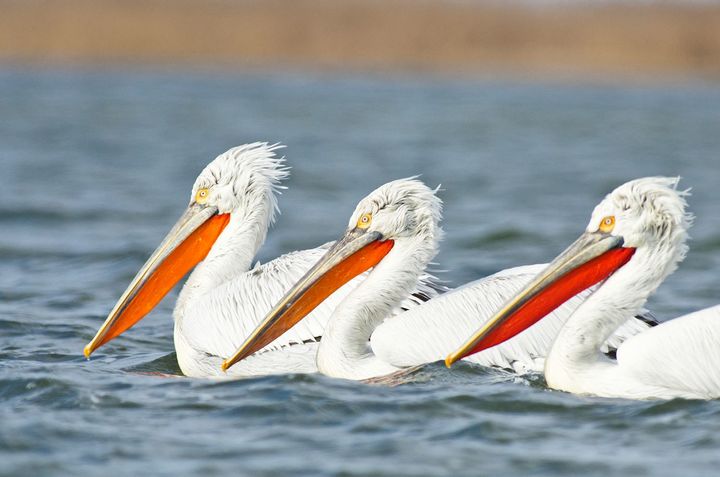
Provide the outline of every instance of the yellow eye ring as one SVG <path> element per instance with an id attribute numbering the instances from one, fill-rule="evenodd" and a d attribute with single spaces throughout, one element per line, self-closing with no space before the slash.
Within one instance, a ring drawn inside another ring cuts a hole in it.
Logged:
<path id="1" fill-rule="evenodd" d="M 204 204 L 207 200 L 209 196 L 209 191 L 207 188 L 203 188 L 198 190 L 195 196 L 195 201 L 199 204 Z"/>
<path id="2" fill-rule="evenodd" d="M 601 221 L 599 226 L 599 230 L 604 233 L 609 233 L 614 229 L 615 223 L 615 217 L 613 216 L 605 216 Z"/>
<path id="3" fill-rule="evenodd" d="M 372 221 L 372 214 L 370 213 L 365 213 L 360 216 L 360 217 L 357 222 L 356 227 L 358 228 L 365 229 L 369 227 Z"/>

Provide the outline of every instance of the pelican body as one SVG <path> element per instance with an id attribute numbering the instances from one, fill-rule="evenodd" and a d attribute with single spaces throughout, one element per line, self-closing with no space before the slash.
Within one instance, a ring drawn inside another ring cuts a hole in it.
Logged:
<path id="1" fill-rule="evenodd" d="M 433 190 L 414 178 L 391 181 L 380 187 L 360 202 L 351 217 L 346 232 L 306 274 L 284 296 L 232 357 L 223 363 L 224 370 L 242 362 L 302 320 L 338 288 L 361 273 L 373 269 L 335 308 L 326 328 L 317 351 L 317 367 L 321 373 L 335 377 L 360 380 L 391 374 L 407 367 L 439 360 L 462 343 L 465 336 L 485 321 L 494 309 L 524 285 L 543 266 L 530 266 L 507 270 L 448 292 L 399 314 L 394 313 L 400 302 L 416 285 L 421 273 L 436 254 L 442 234 L 440 224 L 442 203 Z M 523 372 L 540 367 L 557 331 L 583 299 L 579 297 L 559 308 L 548 322 L 508 342 L 503 347 L 473 356 L 471 360 L 478 363 L 515 369 Z M 625 338 L 647 327 L 646 323 L 628 316 L 624 328 L 610 338 L 610 345 L 615 346 Z"/>
<path id="2" fill-rule="evenodd" d="M 686 238 L 693 217 L 686 212 L 685 192 L 677 192 L 677 179 L 655 177 L 634 180 L 618 187 L 596 207 L 584 234 L 514 296 L 463 345 L 446 359 L 447 364 L 500 343 L 528 327 L 582 290 L 600 283 L 565 323 L 554 342 L 546 360 L 544 374 L 549 387 L 571 393 L 628 399 L 712 399 L 720 397 L 720 306 L 711 307 L 663 323 L 628 339 L 617 349 L 616 360 L 610 360 L 599 352 L 600 345 L 624 320 L 628 313 L 636 313 L 667 276 L 675 270 L 687 252 Z"/>
<path id="3" fill-rule="evenodd" d="M 280 373 L 316 371 L 315 356 L 317 345 L 331 311 L 355 284 L 350 283 L 322 304 L 304 321 L 267 346 L 262 353 L 245 362 L 230 373 L 221 373 L 220 366 L 223 360 L 233 352 L 271 307 L 327 250 L 330 245 L 286 254 L 266 264 L 252 266 L 255 255 L 263 243 L 278 209 L 276 196 L 289 173 L 283 158 L 275 154 L 280 145 L 253 143 L 231 149 L 213 160 L 199 175 L 193 186 L 188 208 L 134 278 L 84 352 L 87 357 L 98 348 L 124 332 L 145 317 L 189 271 L 193 270 L 180 293 L 174 309 L 174 339 L 178 362 L 183 374 L 195 377 L 231 377 Z M 413 292 L 417 295 L 404 297 L 404 307 L 437 294 L 438 288 L 428 284 L 424 278 Z"/>

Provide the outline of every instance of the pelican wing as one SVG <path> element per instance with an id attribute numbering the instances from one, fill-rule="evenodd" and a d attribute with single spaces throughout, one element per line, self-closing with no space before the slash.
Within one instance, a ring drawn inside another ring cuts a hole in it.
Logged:
<path id="1" fill-rule="evenodd" d="M 720 396 L 720 304 L 663 323 L 645 332 L 632 337 L 620 346 L 617 352 L 617 361 L 622 374 L 629 375 L 642 382 L 675 390 L 687 391 L 704 398 L 716 398 Z"/>
<path id="2" fill-rule="evenodd" d="M 470 283 L 442 295 L 397 317 L 388 318 L 372 335 L 371 342 L 373 352 L 384 361 L 399 367 L 413 366 L 442 359 L 465 342 L 493 313 L 541 271 L 545 268 L 545 263 L 508 269 Z M 466 358 L 469 361 L 484 365 L 513 369 L 517 372 L 542 371 L 545 357 L 561 327 L 577 307 L 589 295 L 587 291 L 570 300 L 547 317 L 505 343 Z M 648 328 L 649 324 L 631 317 L 608 341 L 605 348 L 614 348 L 626 338 Z"/>
<path id="3" fill-rule="evenodd" d="M 178 359 L 186 375 L 205 378 L 212 377 L 222 378 L 294 373 L 313 373 L 318 371 L 315 358 L 319 343 L 312 342 L 275 349 L 270 352 L 257 353 L 247 358 L 223 373 L 221 366 L 223 358 L 219 356 L 203 353 L 192 347 L 187 343 L 183 335 L 176 335 L 176 347 Z"/>
<path id="4" fill-rule="evenodd" d="M 240 275 L 218 287 L 193 303 L 193 306 L 185 310 L 181 319 L 176 319 L 176 336 L 181 333 L 190 348 L 213 356 L 228 356 L 236 349 L 270 309 L 283 295 L 324 252 L 323 247 L 289 253 L 262 265 L 257 265 L 251 270 Z M 326 314 L 325 308 L 318 307 L 318 312 L 310 315 L 300 328 L 296 327 L 288 331 L 282 338 L 284 344 L 306 341 L 321 335 L 324 324 L 321 320 Z"/>
<path id="5" fill-rule="evenodd" d="M 183 313 L 182 319 L 176 320 L 176 336 L 181 335 L 187 346 L 197 353 L 219 357 L 230 356 L 261 321 L 267 313 L 302 276 L 313 265 L 321 258 L 333 242 L 317 248 L 288 253 L 238 276 L 212 291 Z M 329 297 L 304 319 L 262 350 L 258 354 L 294 345 L 306 345 L 318 341 L 333 310 L 366 276 L 367 272 L 346 284 Z M 404 300 L 398 312 L 417 307 L 427 300 L 438 295 L 444 289 L 431 274 L 424 274 L 413 293 Z"/>

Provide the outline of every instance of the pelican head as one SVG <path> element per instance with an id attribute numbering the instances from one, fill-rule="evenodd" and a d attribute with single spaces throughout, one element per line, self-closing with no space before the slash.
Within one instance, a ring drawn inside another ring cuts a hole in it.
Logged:
<path id="1" fill-rule="evenodd" d="M 627 182 L 614 190 L 595 208 L 585 232 L 542 272 L 503 307 L 464 345 L 445 359 L 448 366 L 460 359 L 506 341 L 527 328 L 580 292 L 605 280 L 619 270 L 634 266 L 634 274 L 641 280 L 636 294 L 646 296 L 674 271 L 687 252 L 687 231 L 692 222 L 692 216 L 686 212 L 688 191 L 677 191 L 678 178 L 648 177 Z"/>
<path id="2" fill-rule="evenodd" d="M 415 178 L 407 178 L 386 183 L 361 200 L 352 215 L 345 233 L 307 273 L 292 287 L 233 356 L 225 361 L 222 366 L 224 370 L 270 343 L 306 316 L 336 290 L 355 277 L 373 267 L 378 266 L 394 247 L 412 251 L 407 261 L 423 265 L 430 261 L 436 252 L 438 243 L 442 236 L 440 225 L 442 203 L 434 191 Z M 404 263 L 409 270 L 414 268 L 412 264 Z"/>
<path id="3" fill-rule="evenodd" d="M 431 189 L 415 177 L 392 181 L 382 185 L 359 202 L 349 220 L 346 234 L 357 228 L 367 233 L 376 233 L 388 240 L 419 239 L 432 241 L 436 243 L 441 239 L 442 231 L 439 224 L 442 212 L 442 202 L 436 194 L 436 190 Z"/>
<path id="4" fill-rule="evenodd" d="M 191 191 L 190 205 L 197 204 L 216 210 L 219 215 L 255 210 L 259 207 L 268 217 L 269 222 L 274 221 L 275 214 L 278 209 L 276 195 L 280 182 L 288 177 L 289 170 L 284 163 L 284 157 L 278 157 L 274 152 L 285 146 L 278 144 L 252 143 L 235 147 L 220 155 L 206 166 L 197 178 Z"/>
<path id="5" fill-rule="evenodd" d="M 284 158 L 276 156 L 275 151 L 283 146 L 278 144 L 252 143 L 233 148 L 214 159 L 199 175 L 193 186 L 188 207 L 161 243 L 133 279 L 93 339 L 83 350 L 86 357 L 99 347 L 118 336 L 138 322 L 154 308 L 179 280 L 201 261 L 205 259 L 217 241 L 223 239 L 223 232 L 229 224 L 238 224 L 256 217 L 255 224 L 260 224 L 259 241 L 263 240 L 266 229 L 273 220 L 277 209 L 277 200 L 275 194 L 281 181 L 287 177 L 289 171 L 284 165 Z"/>
<path id="6" fill-rule="evenodd" d="M 618 187 L 596 206 L 586 229 L 586 233 L 603 233 L 622 238 L 624 246 L 640 250 L 651 250 L 655 253 L 663 253 L 666 264 L 673 271 L 677 265 L 684 257 L 688 249 L 686 242 L 688 236 L 687 232 L 692 222 L 692 215 L 686 212 L 687 204 L 685 198 L 690 193 L 676 190 L 680 178 L 649 177 L 630 181 Z"/>

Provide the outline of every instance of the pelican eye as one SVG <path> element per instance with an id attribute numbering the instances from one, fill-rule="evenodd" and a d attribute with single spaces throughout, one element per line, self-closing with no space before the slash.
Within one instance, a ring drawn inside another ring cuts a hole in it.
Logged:
<path id="1" fill-rule="evenodd" d="M 615 223 L 615 217 L 613 216 L 605 216 L 601 221 L 599 226 L 599 230 L 604 233 L 610 233 L 614 229 Z"/>
<path id="2" fill-rule="evenodd" d="M 199 204 L 204 204 L 207 200 L 209 196 L 209 190 L 206 188 L 202 188 L 197 191 L 197 192 L 195 196 L 195 201 Z"/>
<path id="3" fill-rule="evenodd" d="M 356 225 L 358 228 L 365 229 L 369 227 L 372 221 L 372 214 L 370 213 L 363 213 L 358 220 Z"/>

